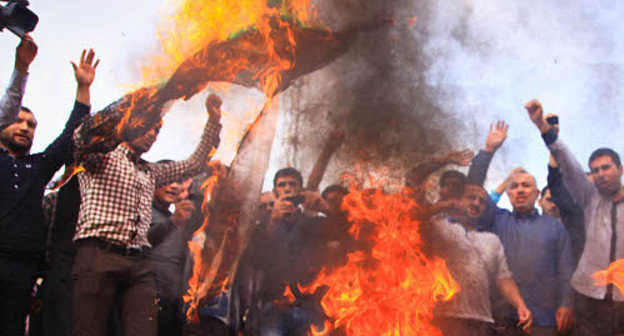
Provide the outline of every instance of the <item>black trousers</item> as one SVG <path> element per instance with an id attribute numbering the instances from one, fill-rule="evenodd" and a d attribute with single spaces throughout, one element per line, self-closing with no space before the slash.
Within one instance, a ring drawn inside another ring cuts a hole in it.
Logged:
<path id="1" fill-rule="evenodd" d="M 30 310 L 31 296 L 33 286 L 36 279 L 39 263 L 38 261 L 26 259 L 13 259 L 4 257 L 0 257 L 0 330 L 2 335 L 11 336 L 23 336 L 25 331 L 25 319 Z"/>
<path id="2" fill-rule="evenodd" d="M 577 293 L 575 304 L 575 309 L 577 320 L 577 324 L 573 333 L 574 336 L 610 336 L 624 333 L 624 302 L 614 301 L 610 299 L 602 300 L 597 300 Z"/>

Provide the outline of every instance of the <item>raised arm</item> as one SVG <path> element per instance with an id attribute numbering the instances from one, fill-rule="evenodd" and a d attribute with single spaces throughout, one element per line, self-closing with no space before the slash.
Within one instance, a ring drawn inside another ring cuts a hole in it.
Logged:
<path id="1" fill-rule="evenodd" d="M 313 191 L 318 191 L 320 183 L 328 165 L 330 159 L 337 148 L 343 143 L 344 139 L 344 132 L 340 130 L 334 130 L 330 135 L 317 160 L 308 178 L 306 189 Z"/>
<path id="2" fill-rule="evenodd" d="M 5 93 L 0 100 L 0 130 L 1 130 L 14 123 L 17 119 L 20 110 L 28 76 L 28 70 L 37 53 L 38 48 L 31 36 L 26 34 L 22 39 L 16 50 L 15 65 L 13 73 L 8 87 Z"/>
<path id="3" fill-rule="evenodd" d="M 488 171 L 491 160 L 496 151 L 500 148 L 506 139 L 509 126 L 503 121 L 498 121 L 490 125 L 490 130 L 486 139 L 484 148 L 475 156 L 470 166 L 467 178 L 469 182 L 483 185 Z"/>
<path id="4" fill-rule="evenodd" d="M 209 117 L 209 119 L 206 124 L 199 144 L 189 158 L 185 160 L 161 164 L 153 164 L 151 168 L 157 186 L 165 185 L 180 179 L 182 177 L 192 177 L 200 172 L 212 155 L 213 150 L 216 150 L 220 142 L 219 135 L 221 128 L 220 120 L 221 116 L 221 112 L 220 108 L 222 103 L 221 98 L 211 93 L 206 100 L 205 104 Z"/>
<path id="5" fill-rule="evenodd" d="M 544 141 L 558 165 L 565 183 L 575 201 L 583 207 L 587 204 L 593 193 L 596 192 L 595 186 L 589 181 L 582 166 L 574 156 L 567 146 L 559 139 L 555 130 L 551 128 L 543 118 L 543 109 L 538 100 L 533 100 L 524 105 L 527 111 L 531 120 L 540 132 Z"/>
<path id="6" fill-rule="evenodd" d="M 46 180 L 51 179 L 55 172 L 64 164 L 71 161 L 73 148 L 72 135 L 77 127 L 80 125 L 84 117 L 89 114 L 90 108 L 90 87 L 94 80 L 96 70 L 99 60 L 93 63 L 95 53 L 90 49 L 87 55 L 86 49 L 82 51 L 79 66 L 72 62 L 77 86 L 76 101 L 73 109 L 62 133 L 57 137 L 53 143 L 48 146 L 44 152 L 46 167 L 45 171 L 47 175 Z"/>
<path id="7" fill-rule="evenodd" d="M 432 158 L 423 162 L 422 162 L 412 169 L 410 171 L 406 177 L 406 186 L 413 187 L 421 186 L 427 179 L 430 175 L 449 164 L 455 164 L 461 166 L 468 166 L 474 156 L 474 152 L 468 149 L 452 151 L 445 155 L 437 158 Z"/>

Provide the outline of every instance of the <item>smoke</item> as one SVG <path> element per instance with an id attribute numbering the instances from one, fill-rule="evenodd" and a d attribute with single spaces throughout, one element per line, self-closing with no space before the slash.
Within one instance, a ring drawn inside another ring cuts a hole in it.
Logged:
<path id="1" fill-rule="evenodd" d="M 316 2 L 320 20 L 335 31 L 349 28 L 354 25 L 373 21 L 381 17 L 389 17 L 394 21 L 372 32 L 361 33 L 356 43 L 347 54 L 325 68 L 302 79 L 292 88 L 285 92 L 285 110 L 290 112 L 285 118 L 287 127 L 283 141 L 287 152 L 282 157 L 282 164 L 295 166 L 304 170 L 310 169 L 322 145 L 332 129 L 341 128 L 346 132 L 346 141 L 337 153 L 325 179 L 326 183 L 336 183 L 341 172 L 353 170 L 354 165 L 363 164 L 376 171 L 387 170 L 387 178 L 399 183 L 406 168 L 433 152 L 451 147 L 455 130 L 460 128 L 460 123 L 442 108 L 440 102 L 446 98 L 427 84 L 426 71 L 432 63 L 422 48 L 428 33 L 423 29 L 415 29 L 414 18 L 427 9 L 409 0 L 391 1 L 335 1 Z"/>
<path id="2" fill-rule="evenodd" d="M 590 3 L 581 0 L 544 2 L 535 0 L 518 2 L 473 0 L 423 1 L 406 0 L 384 1 L 319 1 L 315 3 L 321 21 L 336 30 L 383 15 L 391 16 L 395 23 L 374 32 L 362 34 L 349 53 L 327 67 L 300 80 L 284 94 L 285 126 L 281 140 L 284 149 L 280 159 L 280 166 L 291 165 L 308 172 L 325 138 L 333 127 L 343 127 L 347 133 L 347 140 L 334 157 L 324 183 L 335 183 L 340 173 L 364 161 L 377 168 L 387 168 L 397 181 L 408 167 L 437 151 L 468 146 L 476 150 L 481 146 L 489 124 L 496 119 L 506 120 L 511 126 L 507 142 L 494 162 L 491 185 L 496 185 L 511 168 L 521 165 L 538 177 L 538 182 L 545 181 L 546 150 L 523 110 L 524 102 L 534 98 L 541 99 L 547 111 L 561 114 L 562 136 L 577 153 L 583 164 L 592 150 L 600 146 L 611 146 L 621 151 L 619 110 L 623 103 L 624 65 L 621 58 L 624 44 L 619 37 L 624 28 L 618 14 L 623 12 L 624 3 L 601 1 Z"/>

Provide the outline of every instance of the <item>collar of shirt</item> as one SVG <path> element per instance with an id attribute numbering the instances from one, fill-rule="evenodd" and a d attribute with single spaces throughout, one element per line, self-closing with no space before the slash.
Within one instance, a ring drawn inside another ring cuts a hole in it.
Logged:
<path id="1" fill-rule="evenodd" d="M 540 216 L 540 215 L 537 209 L 534 208 L 530 214 L 528 215 L 523 215 L 515 211 L 512 212 L 512 213 L 517 219 L 526 218 L 530 219 L 534 219 Z"/>

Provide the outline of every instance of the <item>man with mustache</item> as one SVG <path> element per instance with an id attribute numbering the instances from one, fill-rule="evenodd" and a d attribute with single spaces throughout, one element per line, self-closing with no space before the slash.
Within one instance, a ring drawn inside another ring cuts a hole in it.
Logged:
<path id="1" fill-rule="evenodd" d="M 42 152 L 30 155 L 30 150 L 37 126 L 37 122 L 32 112 L 23 107 L 17 116 L 17 120 L 0 131 L 0 199 L 0 299 L 0 329 L 3 335 L 24 335 L 25 319 L 30 307 L 30 294 L 44 256 L 44 231 L 42 211 L 42 202 L 45 188 L 58 169 L 71 159 L 72 147 L 71 136 L 74 130 L 89 112 L 90 106 L 90 86 L 94 79 L 97 62 L 93 63 L 94 55 L 92 49 L 85 58 L 86 51 L 83 51 L 79 65 L 73 64 L 76 81 L 78 85 L 74 108 L 61 134 Z"/>
<path id="2" fill-rule="evenodd" d="M 624 297 L 620 291 L 615 289 L 613 284 L 602 286 L 595 285 L 592 276 L 595 272 L 606 269 L 610 263 L 624 257 L 624 221 L 624 191 L 621 180 L 623 170 L 619 155 L 611 148 L 599 148 L 588 157 L 592 180 L 588 179 L 583 167 L 559 137 L 555 129 L 545 121 L 543 107 L 538 100 L 533 100 L 525 105 L 530 118 L 542 135 L 544 141 L 560 169 L 563 181 L 568 188 L 574 200 L 584 211 L 586 241 L 577 268 L 572 278 L 571 283 L 577 293 L 576 306 L 578 313 L 578 326 L 575 331 L 575 335 L 614 335 L 624 333 Z"/>
<path id="3" fill-rule="evenodd" d="M 518 170 L 508 177 L 507 193 L 514 211 L 497 207 L 488 197 L 488 207 L 479 225 L 479 229 L 491 231 L 498 235 L 504 247 L 510 269 L 526 303 L 533 315 L 533 325 L 530 335 L 554 335 L 568 332 L 573 324 L 573 291 L 569 283 L 575 265 L 568 231 L 559 220 L 549 216 L 540 215 L 535 208 L 535 203 L 540 193 L 536 186 L 535 178 L 524 170 Z M 483 185 L 491 159 L 506 139 L 508 126 L 504 122 L 500 121 L 491 126 L 484 149 L 474 158 L 469 171 L 468 181 Z M 516 325 L 517 318 L 512 308 L 503 305 L 495 310 L 502 331 L 500 335 L 520 335 L 524 333 Z"/>

